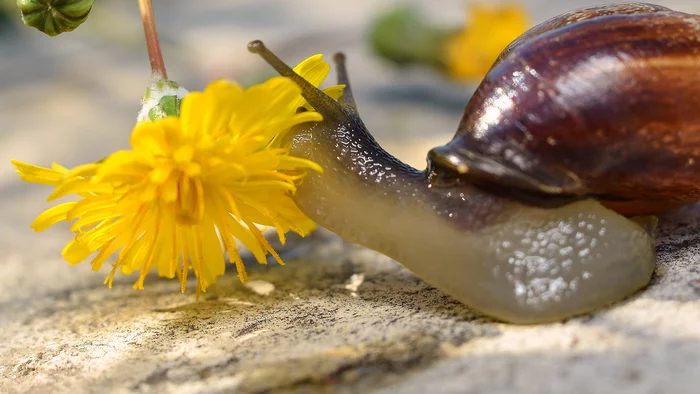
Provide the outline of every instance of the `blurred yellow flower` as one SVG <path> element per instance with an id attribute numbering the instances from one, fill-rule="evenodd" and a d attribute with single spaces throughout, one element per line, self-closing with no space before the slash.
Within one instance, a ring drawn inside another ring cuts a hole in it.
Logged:
<path id="1" fill-rule="evenodd" d="M 449 72 L 454 78 L 463 80 L 483 78 L 504 48 L 530 27 L 531 23 L 527 13 L 523 7 L 516 4 L 497 6 L 473 3 L 469 7 L 467 14 L 469 22 L 465 24 L 463 31 L 449 39 L 445 47 L 445 60 Z"/>
<path id="2" fill-rule="evenodd" d="M 59 204 L 40 214 L 31 226 L 38 232 L 62 221 L 70 221 L 75 237 L 63 250 L 62 255 L 73 266 L 93 256 L 91 266 L 96 272 L 111 255 L 118 255 L 105 282 L 111 287 L 117 268 L 125 275 L 138 270 L 140 276 L 133 288 L 142 289 L 146 275 L 154 268 L 164 277 L 179 277 L 183 293 L 190 268 L 197 277 L 197 295 L 206 290 L 225 270 L 224 250 L 236 265 L 240 279 L 247 280 L 246 270 L 236 248 L 236 239 L 243 243 L 261 264 L 266 264 L 266 254 L 271 254 L 279 263 L 284 264 L 255 224 L 275 227 L 282 244 L 289 230 L 305 236 L 314 229 L 314 224 L 296 206 L 291 198 L 307 170 L 323 171 L 318 165 L 310 161 L 290 156 L 285 148 L 273 142 L 297 124 L 322 120 L 322 115 L 313 111 L 297 113 L 297 108 L 305 104 L 299 87 L 288 78 L 277 77 L 245 90 L 236 84 L 224 80 L 211 83 L 203 92 L 191 92 L 182 101 L 180 116 L 137 123 L 130 138 L 131 149 L 113 153 L 103 161 L 79 166 L 70 170 L 54 163 L 50 169 L 13 161 L 23 180 L 55 187 L 49 201 L 73 194 L 81 198 L 77 201 Z M 324 80 L 330 68 L 319 54 L 306 60 L 295 69 L 317 86 Z M 342 92 L 342 86 L 330 88 L 331 92 Z"/>

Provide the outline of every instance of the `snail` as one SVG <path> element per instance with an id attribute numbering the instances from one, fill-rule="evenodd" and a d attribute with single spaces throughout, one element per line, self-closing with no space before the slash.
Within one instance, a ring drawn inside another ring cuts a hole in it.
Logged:
<path id="1" fill-rule="evenodd" d="M 426 170 L 421 171 L 399 161 L 378 145 L 359 117 L 342 54 L 334 56 L 339 82 L 347 86 L 337 102 L 297 75 L 258 40 L 250 43 L 248 48 L 301 87 L 305 98 L 324 117 L 322 122 L 302 125 L 289 139 L 291 154 L 319 162 L 325 173 L 307 175 L 294 198 L 309 217 L 346 240 L 379 251 L 404 265 L 418 276 L 473 309 L 498 320 L 520 324 L 556 321 L 583 314 L 626 298 L 648 284 L 655 266 L 654 213 L 700 199 L 696 154 L 700 148 L 700 17 L 649 4 L 629 3 L 588 8 L 557 16 L 529 30 L 506 48 L 470 98 L 453 141 L 429 151 Z"/>

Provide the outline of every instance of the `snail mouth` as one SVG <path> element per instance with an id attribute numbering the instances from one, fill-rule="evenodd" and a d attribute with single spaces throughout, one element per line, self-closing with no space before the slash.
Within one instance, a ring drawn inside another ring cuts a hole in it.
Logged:
<path id="1" fill-rule="evenodd" d="M 440 187 L 452 186 L 463 183 L 469 183 L 495 194 L 520 201 L 524 203 L 544 207 L 555 207 L 591 197 L 583 187 L 578 178 L 570 172 L 562 169 L 537 169 L 526 172 L 501 158 L 491 158 L 470 150 L 455 148 L 449 144 L 431 150 L 428 154 L 428 167 L 426 171 L 426 175 L 431 186 Z"/>

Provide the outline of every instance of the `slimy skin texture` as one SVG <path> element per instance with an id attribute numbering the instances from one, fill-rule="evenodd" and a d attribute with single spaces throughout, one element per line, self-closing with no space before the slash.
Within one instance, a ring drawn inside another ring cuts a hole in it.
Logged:
<path id="1" fill-rule="evenodd" d="M 481 156 L 479 161 L 466 161 L 472 151 L 449 149 L 450 156 L 432 153 L 430 176 L 401 162 L 380 147 L 367 131 L 356 110 L 342 56 L 336 58 L 340 83 L 347 85 L 338 103 L 296 74 L 257 40 L 248 49 L 260 55 L 282 75 L 291 78 L 302 88 L 302 95 L 324 118 L 322 122 L 304 125 L 295 131 L 289 143 L 292 155 L 315 161 L 325 169 L 323 174 L 310 173 L 299 187 L 295 199 L 300 208 L 313 220 L 347 240 L 380 252 L 398 261 L 427 282 L 481 313 L 506 322 L 525 324 L 555 321 L 586 313 L 626 298 L 648 284 L 655 266 L 655 243 L 650 233 L 655 221 L 651 219 L 630 220 L 604 207 L 598 201 L 578 195 L 577 201 L 564 204 L 554 194 L 542 196 L 539 206 L 514 197 L 518 181 L 532 179 L 527 173 L 522 178 L 515 168 L 504 172 L 512 182 L 501 182 L 498 192 L 484 182 L 474 183 L 467 177 L 438 185 L 431 183 L 432 176 L 448 173 L 451 156 L 456 166 L 479 164 L 486 181 L 499 181 L 488 169 L 500 168 Z"/>
<path id="2" fill-rule="evenodd" d="M 648 283 L 655 265 L 654 240 L 642 226 L 605 208 L 594 200 L 584 200 L 552 209 L 537 208 L 493 195 L 468 185 L 451 188 L 432 188 L 426 183 L 425 174 L 400 162 L 379 147 L 373 139 L 348 116 L 349 123 L 334 124 L 328 121 L 305 128 L 293 138 L 291 154 L 318 162 L 324 169 L 324 174 L 309 174 L 295 197 L 301 209 L 315 221 L 349 241 L 378 251 L 398 261 L 427 282 L 475 310 L 502 321 L 525 324 L 555 321 L 589 312 L 629 296 Z"/>

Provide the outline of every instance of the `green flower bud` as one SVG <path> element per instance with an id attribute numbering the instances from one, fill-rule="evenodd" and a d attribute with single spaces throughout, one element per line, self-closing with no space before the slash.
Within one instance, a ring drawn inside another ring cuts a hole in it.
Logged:
<path id="1" fill-rule="evenodd" d="M 159 79 L 152 83 L 146 90 L 142 103 L 142 108 L 137 117 L 137 122 L 149 121 L 153 121 L 170 116 L 179 116 L 180 112 L 180 105 L 182 100 L 188 91 L 180 86 L 176 82 L 167 80 Z"/>
<path id="2" fill-rule="evenodd" d="M 69 32 L 73 30 L 83 23 L 87 18 L 91 10 L 94 0 L 17 0 L 17 5 L 20 10 L 24 24 L 35 28 L 50 36 L 55 36 L 64 32 Z"/>
<path id="3" fill-rule="evenodd" d="M 457 32 L 450 29 L 444 29 L 437 26 L 433 26 L 426 22 L 418 12 L 412 8 L 405 6 L 396 8 L 379 16 L 373 24 L 369 39 L 373 50 L 381 57 L 401 66 L 405 66 L 413 64 L 422 64 L 444 68 L 443 55 L 444 44 L 450 36 Z"/>

